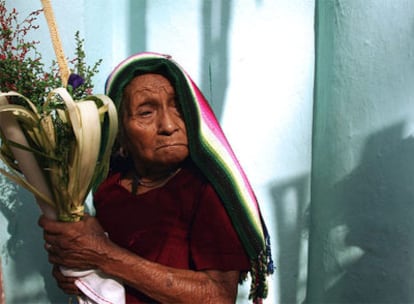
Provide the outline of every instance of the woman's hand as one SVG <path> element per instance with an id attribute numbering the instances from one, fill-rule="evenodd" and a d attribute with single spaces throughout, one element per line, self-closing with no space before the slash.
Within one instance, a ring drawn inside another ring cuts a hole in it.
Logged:
<path id="1" fill-rule="evenodd" d="M 86 214 L 80 222 L 60 222 L 48 219 L 44 215 L 39 218 L 39 224 L 44 230 L 45 249 L 48 251 L 50 263 L 80 270 L 99 268 L 99 263 L 105 259 L 105 249 L 111 243 L 105 234 L 103 229 L 95 218 Z"/>
<path id="2" fill-rule="evenodd" d="M 67 277 L 63 275 L 58 265 L 53 265 L 53 267 L 52 274 L 56 281 L 57 281 L 57 285 L 67 294 L 72 295 L 82 295 L 82 294 L 75 284 L 75 280 L 78 278 L 72 277 Z"/>

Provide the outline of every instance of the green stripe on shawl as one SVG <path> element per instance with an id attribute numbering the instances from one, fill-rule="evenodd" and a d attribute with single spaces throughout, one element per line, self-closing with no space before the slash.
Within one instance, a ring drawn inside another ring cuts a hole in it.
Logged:
<path id="1" fill-rule="evenodd" d="M 221 198 L 236 231 L 251 261 L 252 267 L 251 271 L 252 281 L 251 298 L 258 302 L 267 295 L 266 276 L 273 271 L 267 231 L 254 195 L 249 184 L 245 185 L 246 179 L 213 113 L 198 88 L 181 67 L 168 56 L 152 53 L 142 53 L 130 57 L 117 66 L 108 78 L 106 85 L 106 92 L 119 107 L 122 99 L 123 89 L 135 76 L 147 73 L 160 73 L 171 81 L 176 91 L 186 124 L 191 158 L 206 176 Z M 212 125 L 215 130 L 210 130 Z"/>

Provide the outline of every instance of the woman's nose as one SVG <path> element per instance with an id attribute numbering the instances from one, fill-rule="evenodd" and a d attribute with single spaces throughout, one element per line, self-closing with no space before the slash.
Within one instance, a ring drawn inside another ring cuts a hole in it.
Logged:
<path id="1" fill-rule="evenodd" d="M 159 125 L 158 129 L 160 134 L 164 134 L 168 135 L 174 133 L 178 128 L 174 114 L 175 113 L 172 113 L 168 110 L 164 110 L 160 116 L 159 119 Z"/>

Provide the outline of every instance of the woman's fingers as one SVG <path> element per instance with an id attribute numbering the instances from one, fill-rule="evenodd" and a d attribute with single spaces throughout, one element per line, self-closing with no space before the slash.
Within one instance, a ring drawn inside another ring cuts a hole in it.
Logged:
<path id="1" fill-rule="evenodd" d="M 76 278 L 72 277 L 65 277 L 60 270 L 59 266 L 55 265 L 54 266 L 52 272 L 52 274 L 56 280 L 59 287 L 66 293 L 72 295 L 80 295 L 82 294 L 75 284 Z"/>
<path id="2" fill-rule="evenodd" d="M 43 236 L 45 242 L 44 247 L 48 254 L 49 262 L 71 268 L 84 269 L 92 269 L 97 267 L 98 263 L 102 257 L 102 250 L 111 245 L 106 234 L 97 220 L 93 217 L 86 214 L 81 221 L 72 223 L 67 223 L 50 220 L 41 215 L 39 221 L 39 225 L 44 229 Z"/>

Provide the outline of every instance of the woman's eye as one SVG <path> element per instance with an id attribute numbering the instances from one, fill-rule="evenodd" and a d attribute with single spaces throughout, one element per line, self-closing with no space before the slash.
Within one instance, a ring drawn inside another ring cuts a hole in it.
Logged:
<path id="1" fill-rule="evenodd" d="M 150 116 L 153 112 L 149 110 L 145 110 L 147 111 L 141 111 L 137 114 L 141 117 L 143 117 Z"/>
<path id="2" fill-rule="evenodd" d="M 174 101 L 171 105 L 171 107 L 176 114 L 180 116 L 182 116 L 181 109 L 179 105 L 175 102 L 175 99 Z"/>
<path id="3" fill-rule="evenodd" d="M 151 116 L 153 114 L 155 109 L 153 107 L 145 105 L 146 106 L 142 106 L 138 108 L 137 109 L 135 115 L 135 116 L 139 117 L 144 118 Z"/>

